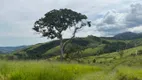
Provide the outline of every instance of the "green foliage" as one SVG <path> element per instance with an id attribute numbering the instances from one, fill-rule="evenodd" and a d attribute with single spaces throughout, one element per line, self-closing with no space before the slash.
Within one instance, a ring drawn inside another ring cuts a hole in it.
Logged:
<path id="1" fill-rule="evenodd" d="M 142 55 L 142 50 L 139 50 L 138 53 L 138 55 Z"/>
<path id="2" fill-rule="evenodd" d="M 95 60 L 94 58 L 93 63 L 96 63 L 96 59 Z"/>
<path id="3" fill-rule="evenodd" d="M 80 14 L 82 13 L 78 13 L 74 11 L 73 11 L 70 9 L 62 9 L 58 10 L 54 9 L 54 10 L 49 11 L 51 12 L 46 13 L 44 17 L 35 22 L 34 27 L 33 29 L 38 32 L 41 33 L 42 33 L 43 36 L 46 37 L 53 39 L 57 37 L 59 40 L 62 36 L 62 31 L 64 31 L 70 27 L 76 26 L 76 24 L 77 24 L 83 20 L 83 19 L 87 19 L 87 16 Z"/>
<path id="4" fill-rule="evenodd" d="M 142 80 L 142 69 L 140 68 L 138 69 L 126 66 L 120 66 L 118 67 L 114 70 L 109 70 L 106 68 L 103 69 L 105 70 L 95 73 L 91 73 L 78 78 L 77 80 Z"/>
<path id="5" fill-rule="evenodd" d="M 76 33 L 77 33 L 79 29 L 83 28 L 85 26 L 89 26 L 89 27 L 91 26 L 91 22 L 89 21 L 83 22 L 85 21 L 82 21 L 87 19 L 87 16 L 80 13 L 78 13 L 74 11 L 73 11 L 70 9 L 62 9 L 58 10 L 54 9 L 55 10 L 52 10 L 45 14 L 43 18 L 42 16 L 42 18 L 35 22 L 33 30 L 34 30 L 39 33 L 42 34 L 43 37 L 46 37 L 52 39 L 56 38 L 60 40 L 60 49 L 61 53 L 60 55 L 61 59 L 63 58 L 64 50 L 64 48 L 68 41 L 65 43 L 63 43 L 63 37 L 62 32 L 67 30 L 69 28 L 74 27 L 73 35 L 72 36 L 70 40 L 69 41 L 73 39 L 74 38 Z M 40 55 L 36 55 L 36 57 L 40 57 Z"/>
<path id="6" fill-rule="evenodd" d="M 73 80 L 79 76 L 80 76 L 87 73 L 100 71 L 101 69 L 97 67 L 93 66 L 84 65 L 74 64 L 59 63 L 55 62 L 51 63 L 46 61 L 0 61 L 0 80 Z"/>
<path id="7" fill-rule="evenodd" d="M 113 42 L 105 46 L 104 51 L 105 53 L 114 52 L 120 50 L 122 50 L 126 48 L 126 43 L 122 42 Z"/>
<path id="8" fill-rule="evenodd" d="M 46 51 L 42 56 L 44 58 L 50 58 L 56 56 L 58 56 L 60 52 L 60 47 L 58 46 L 55 47 L 48 50 L 47 49 L 47 53 Z"/>
<path id="9" fill-rule="evenodd" d="M 59 55 L 59 49 L 60 41 L 58 40 L 54 40 L 56 41 L 52 41 L 47 43 L 42 43 L 34 45 L 31 46 L 25 49 L 13 52 L 14 55 L 18 56 L 18 58 L 22 59 L 21 56 L 21 54 L 25 54 L 27 55 L 27 59 L 36 59 L 47 58 L 51 58 L 51 57 Z M 86 48 L 91 47 L 93 47 L 89 45 L 91 44 L 95 44 L 94 48 L 95 47 L 100 44 L 98 43 L 100 42 L 95 41 L 97 40 L 93 38 L 93 37 L 91 38 L 87 39 L 89 38 L 77 38 L 73 39 L 71 43 L 69 43 L 69 45 L 72 44 L 78 45 L 86 49 Z M 62 41 L 65 42 L 69 39 L 65 39 L 65 40 Z M 65 50 L 68 49 L 68 45 L 65 49 Z"/>
<path id="10" fill-rule="evenodd" d="M 114 52 L 105 54 L 95 55 L 92 56 L 88 55 L 81 57 L 79 57 L 85 54 L 83 53 L 87 54 L 95 52 L 98 53 L 96 52 L 104 49 L 104 47 L 108 44 L 103 44 L 99 45 L 96 47 L 92 48 L 88 46 L 86 47 L 81 45 L 74 41 L 74 42 L 69 44 L 66 48 L 72 50 L 69 50 L 69 54 L 76 55 L 72 57 L 76 59 L 74 60 L 73 58 L 68 64 L 66 63 L 62 63 L 54 62 L 51 60 L 56 60 L 52 58 L 56 58 L 59 56 L 55 56 L 50 58 L 50 62 L 42 61 L 0 61 L 0 80 L 50 80 L 48 79 L 53 80 L 142 80 L 142 67 L 141 69 L 142 63 L 142 55 L 140 54 L 141 52 L 142 46 L 135 47 L 133 48 L 127 49 L 120 51 L 120 54 L 117 53 L 119 52 Z M 56 53 L 57 54 L 59 50 L 59 46 L 56 46 L 52 48 L 48 50 L 47 49 L 46 56 L 48 56 L 48 54 Z M 84 39 L 84 37 L 83 40 L 88 41 L 86 45 L 93 43 L 93 39 L 92 41 L 91 38 Z M 131 54 L 135 54 L 136 50 L 138 51 L 138 55 L 134 56 L 136 57 L 131 56 Z M 75 54 L 78 50 L 80 51 L 81 49 L 81 54 Z M 78 64 L 71 64 L 76 62 L 82 63 L 82 65 Z M 92 65 L 94 66 L 91 66 L 85 65 L 85 63 Z M 41 45 L 34 48 L 35 49 L 44 44 L 39 44 Z M 120 57 L 121 53 L 123 53 L 123 57 Z M 81 41 L 82 39 L 77 39 Z M 23 54 L 27 54 L 25 53 L 20 53 Z M 95 67 L 95 66 L 99 66 L 100 67 Z M 14 55 L 9 55 L 12 56 Z"/>
<path id="11" fill-rule="evenodd" d="M 125 51 L 121 50 L 117 53 L 121 56 L 119 57 L 123 57 L 124 53 L 124 52 Z"/>
<path id="12" fill-rule="evenodd" d="M 140 47 L 130 48 L 132 49 L 127 49 L 123 51 L 124 53 L 123 57 L 120 58 L 120 55 L 116 52 L 105 54 L 100 55 L 96 56 L 91 56 L 83 58 L 82 58 L 86 64 L 88 60 L 91 61 L 92 61 L 92 64 L 97 65 L 99 65 L 103 70 L 99 72 L 95 73 L 91 73 L 80 77 L 76 80 L 142 80 L 142 61 L 141 63 L 142 59 L 142 56 L 140 55 L 134 56 L 136 57 L 130 56 L 132 55 L 130 54 L 135 52 L 135 50 L 139 50 L 138 51 L 142 49 L 142 46 L 138 46 Z M 93 63 L 94 59 L 95 61 L 95 63 Z"/>
<path id="13" fill-rule="evenodd" d="M 94 56 L 92 55 L 96 56 L 94 55 L 99 55 L 104 52 L 103 51 L 105 45 L 103 44 L 101 45 L 100 45 L 95 48 L 88 48 L 84 50 L 82 54 L 83 54 L 84 58 L 86 56 Z"/>
<path id="14" fill-rule="evenodd" d="M 75 38 L 71 41 L 73 42 L 68 43 L 68 44 L 65 48 L 65 54 L 66 52 L 65 56 L 67 54 L 71 54 L 77 52 L 75 48 L 76 45 L 78 45 L 82 48 L 78 49 L 82 52 L 81 55 L 83 57 L 93 56 L 97 55 L 106 54 L 114 52 L 114 55 L 119 55 L 120 56 L 117 52 L 117 51 L 121 50 L 132 49 L 130 53 L 131 54 L 135 54 L 135 51 L 138 49 L 134 50 L 133 49 L 134 46 L 136 47 L 141 45 L 137 45 L 135 46 L 136 45 L 132 42 L 134 41 L 135 42 L 139 42 L 135 44 L 142 43 L 142 40 L 140 39 L 132 40 L 128 41 L 127 39 L 127 41 L 121 40 L 111 40 L 100 38 L 93 36 L 87 36 L 89 37 L 81 38 Z M 60 41 L 58 40 L 54 40 L 56 41 L 52 41 L 47 43 L 42 43 L 31 46 L 28 48 L 21 50 L 13 52 L 13 54 L 19 58 L 20 59 L 25 59 L 25 58 L 22 57 L 26 57 L 26 59 L 40 59 L 50 58 L 55 57 L 60 55 L 59 53 L 60 49 L 59 44 L 60 46 Z M 63 42 L 65 42 L 69 40 L 70 39 L 67 39 L 63 40 Z M 128 54 L 128 53 L 124 51 L 124 56 Z M 142 50 L 140 49 L 139 49 L 137 50 Z M 112 57 L 114 58 L 116 56 Z M 66 51 L 69 50 L 71 51 Z"/>
<path id="15" fill-rule="evenodd" d="M 18 51 L 13 53 L 13 54 L 17 56 L 21 59 L 21 54 L 26 54 L 27 55 L 26 58 L 29 59 L 39 59 L 43 58 L 42 55 L 44 54 L 49 50 L 55 47 L 61 43 L 57 40 L 58 41 L 52 41 L 47 43 L 34 45 L 30 47 L 23 50 Z M 47 55 L 46 57 L 49 57 L 50 55 L 49 56 Z"/>
<path id="16" fill-rule="evenodd" d="M 142 69 L 138 69 L 127 67 L 126 67 L 122 66 L 124 67 L 119 67 L 118 69 L 117 76 L 118 80 L 142 80 Z"/>
<path id="17" fill-rule="evenodd" d="M 79 60 L 82 56 L 82 51 L 83 51 L 85 47 L 75 44 L 69 44 L 65 47 L 68 49 L 65 50 L 67 54 L 66 54 L 65 58 L 68 59 L 74 59 Z"/>

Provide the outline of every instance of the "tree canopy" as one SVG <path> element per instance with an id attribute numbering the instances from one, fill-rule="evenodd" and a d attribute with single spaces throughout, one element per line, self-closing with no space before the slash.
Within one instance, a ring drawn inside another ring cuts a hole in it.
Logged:
<path id="1" fill-rule="evenodd" d="M 63 56 L 64 50 L 63 50 L 65 45 L 63 43 L 63 37 L 62 32 L 67 30 L 69 28 L 74 27 L 74 32 L 73 30 L 72 37 L 71 36 L 70 40 L 74 38 L 76 33 L 77 33 L 77 31 L 85 26 L 89 26 L 90 28 L 91 24 L 90 24 L 91 22 L 90 21 L 86 21 L 87 17 L 87 16 L 80 13 L 78 13 L 70 9 L 68 9 L 64 8 L 66 9 L 61 9 L 57 10 L 55 9 L 48 12 L 44 15 L 45 16 L 41 18 L 35 22 L 33 30 L 35 30 L 37 32 L 41 33 L 43 37 L 46 37 L 51 39 L 58 38 L 60 40 L 61 56 L 62 58 Z"/>
<path id="2" fill-rule="evenodd" d="M 33 29 L 38 32 L 42 33 L 43 38 L 44 37 L 47 37 L 53 39 L 57 37 L 57 38 L 61 38 L 63 36 L 60 34 L 68 28 L 75 26 L 84 19 L 87 19 L 87 16 L 85 15 L 80 14 L 82 13 L 78 13 L 74 11 L 73 11 L 70 9 L 63 9 L 57 10 L 55 9 L 45 14 L 45 16 L 40 19 L 39 20 L 35 22 L 34 27 Z M 87 25 L 83 23 L 80 25 L 84 26 Z M 89 27 L 90 25 L 88 21 Z"/>

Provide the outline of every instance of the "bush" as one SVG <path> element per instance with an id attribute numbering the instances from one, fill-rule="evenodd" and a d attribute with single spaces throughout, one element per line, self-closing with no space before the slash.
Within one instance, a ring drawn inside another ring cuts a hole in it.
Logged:
<path id="1" fill-rule="evenodd" d="M 123 58 L 124 52 L 124 51 L 122 50 L 118 52 L 121 58 L 122 56 Z"/>
<path id="2" fill-rule="evenodd" d="M 93 63 L 96 63 L 96 59 L 95 60 L 94 58 Z"/>
<path id="3" fill-rule="evenodd" d="M 138 53 L 138 55 L 142 55 L 142 50 L 139 50 Z"/>
<path id="4" fill-rule="evenodd" d="M 117 57 L 113 57 L 113 59 L 117 59 Z"/>

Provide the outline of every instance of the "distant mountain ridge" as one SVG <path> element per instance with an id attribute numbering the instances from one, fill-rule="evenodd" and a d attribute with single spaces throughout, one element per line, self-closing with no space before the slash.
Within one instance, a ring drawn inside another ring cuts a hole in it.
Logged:
<path id="1" fill-rule="evenodd" d="M 0 52 L 3 53 L 10 53 L 17 50 L 23 49 L 29 47 L 27 46 L 17 46 L 15 47 L 0 47 Z"/>
<path id="2" fill-rule="evenodd" d="M 138 33 L 128 32 L 123 32 L 125 33 L 121 33 L 114 36 L 113 39 L 125 40 L 129 40 L 134 39 L 142 38 L 142 33 Z"/>

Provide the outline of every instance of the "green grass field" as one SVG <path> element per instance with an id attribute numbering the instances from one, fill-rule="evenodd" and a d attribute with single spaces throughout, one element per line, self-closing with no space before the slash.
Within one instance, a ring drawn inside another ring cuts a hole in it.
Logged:
<path id="1" fill-rule="evenodd" d="M 138 50 L 142 50 L 142 46 L 124 50 L 124 55 L 121 57 L 120 58 L 119 52 L 108 53 L 95 56 L 84 57 L 79 60 L 83 61 L 80 63 L 74 60 L 69 62 L 67 61 L 60 63 L 62 62 L 59 62 L 55 59 L 51 58 L 51 60 L 27 60 L 23 61 L 13 60 L 1 60 L 0 63 L 0 80 L 142 80 L 142 55 L 134 55 L 137 49 Z M 85 49 L 86 54 L 94 52 L 95 50 L 99 50 L 96 48 Z M 92 61 L 95 59 L 95 62 Z M 54 57 L 55 58 L 59 56 Z M 53 51 L 52 49 L 51 52 Z"/>
<path id="2" fill-rule="evenodd" d="M 0 80 L 142 80 L 142 63 L 140 62 L 139 64 L 139 59 L 141 58 L 137 57 L 137 60 L 136 59 L 133 61 L 132 58 L 127 59 L 130 60 L 134 62 L 132 63 L 130 62 L 121 63 L 123 62 L 123 59 L 118 61 L 117 63 L 117 59 L 114 63 L 93 64 L 82 64 L 64 63 L 55 62 L 41 61 L 0 61 Z M 137 63 L 133 64 L 135 61 L 138 61 Z M 131 63 L 131 65 L 129 64 Z"/>
<path id="3" fill-rule="evenodd" d="M 121 56 L 116 52 L 104 54 L 97 56 L 91 56 L 83 58 L 84 62 L 86 61 L 86 64 L 89 60 L 89 63 L 93 64 L 95 66 L 100 66 L 103 70 L 96 73 L 92 73 L 85 76 L 87 77 L 84 77 L 77 80 L 142 80 L 142 55 L 133 55 L 131 54 L 135 54 L 136 50 L 141 50 L 142 48 L 142 46 L 138 46 L 140 47 L 131 48 L 131 49 L 124 50 L 124 54 L 123 57 L 119 57 Z M 95 58 L 96 62 L 94 64 L 93 61 Z"/>
<path id="4" fill-rule="evenodd" d="M 73 64 L 61 63 L 55 62 L 39 61 L 0 61 L 0 80 L 75 80 L 76 78 L 88 73 L 96 72 L 101 71 L 101 68 L 93 66 L 77 64 Z"/>

